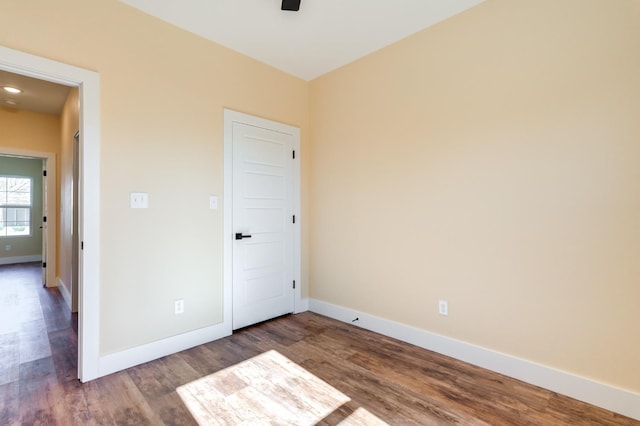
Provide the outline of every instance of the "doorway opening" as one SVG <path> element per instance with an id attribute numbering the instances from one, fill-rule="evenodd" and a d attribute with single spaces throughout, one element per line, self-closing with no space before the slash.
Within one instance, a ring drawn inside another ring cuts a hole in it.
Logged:
<path id="1" fill-rule="evenodd" d="M 0 139 L 0 265 L 40 262 L 41 268 L 41 281 L 44 286 L 55 286 L 56 243 L 55 210 L 55 187 L 51 187 L 47 181 L 56 179 L 55 155 L 51 153 L 42 153 L 4 148 Z"/>
<path id="2" fill-rule="evenodd" d="M 17 88 L 20 92 L 14 95 L 9 106 L 0 109 L 0 119 L 4 131 L 0 137 L 0 240 L 5 250 L 0 253 L 0 264 L 14 266 L 1 275 L 3 295 L 14 301 L 8 308 L 16 308 L 24 313 L 4 320 L 19 330 L 17 334 L 20 345 L 19 365 L 28 360 L 39 360 L 52 356 L 53 348 L 46 336 L 60 327 L 69 332 L 62 356 L 69 358 L 77 356 L 77 322 L 77 280 L 77 253 L 72 253 L 77 233 L 73 232 L 78 206 L 72 195 L 78 183 L 73 160 L 76 148 L 74 137 L 78 130 L 77 89 L 5 71 L 0 71 L 0 86 Z M 47 289 L 36 291 L 32 288 L 33 270 L 40 267 L 41 283 Z M 37 341 L 38 350 L 29 350 L 28 341 Z M 74 376 L 78 377 L 77 360 L 71 364 Z M 13 298 L 14 294 L 31 296 Z"/>
<path id="3" fill-rule="evenodd" d="M 78 228 L 77 237 L 80 242 L 77 259 L 78 277 L 78 361 L 77 375 L 80 380 L 85 382 L 103 375 L 100 371 L 99 334 L 99 254 L 100 193 L 99 106 L 99 75 L 94 72 L 37 56 L 0 46 L 0 70 L 15 74 L 65 86 L 78 88 L 79 133 L 78 156 L 79 160 L 78 185 Z"/>

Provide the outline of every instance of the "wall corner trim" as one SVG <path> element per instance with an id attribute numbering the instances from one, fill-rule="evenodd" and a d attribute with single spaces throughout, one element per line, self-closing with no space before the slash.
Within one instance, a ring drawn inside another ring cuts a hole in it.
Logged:
<path id="1" fill-rule="evenodd" d="M 307 298 L 302 298 L 299 303 L 298 308 L 294 313 L 298 313 L 305 312 L 309 310 L 309 299 Z"/>
<path id="2" fill-rule="evenodd" d="M 71 311 L 72 307 L 71 295 L 64 282 L 60 277 L 57 277 L 57 280 L 56 280 L 58 288 L 66 303 Z"/>
<path id="3" fill-rule="evenodd" d="M 309 311 L 351 324 L 353 318 L 358 317 L 357 326 L 478 366 L 573 398 L 635 419 L 640 421 L 640 394 L 619 388 L 519 358 L 403 324 L 318 300 L 309 298 Z"/>

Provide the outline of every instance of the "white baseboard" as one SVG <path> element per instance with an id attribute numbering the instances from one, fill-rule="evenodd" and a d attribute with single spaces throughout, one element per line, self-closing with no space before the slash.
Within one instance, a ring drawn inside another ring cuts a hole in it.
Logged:
<path id="1" fill-rule="evenodd" d="M 370 330 L 481 367 L 512 377 L 517 379 L 635 419 L 640 421 L 640 394 L 618 388 L 546 366 L 447 337 L 410 326 L 310 298 L 309 303 L 310 311 Z M 355 318 L 359 318 L 357 322 L 352 322 Z"/>
<path id="2" fill-rule="evenodd" d="M 231 325 L 220 324 L 196 330 L 129 349 L 106 355 L 100 357 L 97 378 L 123 370 L 147 362 L 157 359 L 203 344 L 226 337 L 232 334 Z M 308 299 L 301 299 L 299 307 L 301 312 L 308 310 Z M 61 289 L 67 289 L 63 284 L 62 280 L 58 279 Z M 62 295 L 66 298 L 64 290 Z"/>
<path id="3" fill-rule="evenodd" d="M 67 287 L 60 277 L 57 277 L 57 285 L 59 290 L 62 295 L 70 310 L 72 309 L 72 302 L 71 295 Z"/>
<path id="4" fill-rule="evenodd" d="M 0 257 L 0 265 L 4 265 L 13 264 L 33 262 L 38 262 L 42 261 L 42 255 L 29 255 L 27 256 L 2 257 Z"/>
<path id="5" fill-rule="evenodd" d="M 220 324 L 207 327 L 164 339 L 100 357 L 98 371 L 98 377 L 104 376 L 147 362 L 157 359 L 200 345 L 231 335 L 232 331 L 230 325 Z"/>

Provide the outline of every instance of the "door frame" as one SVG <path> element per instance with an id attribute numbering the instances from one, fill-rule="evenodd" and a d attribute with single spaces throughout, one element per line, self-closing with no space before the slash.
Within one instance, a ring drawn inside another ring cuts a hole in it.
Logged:
<path id="1" fill-rule="evenodd" d="M 46 198 L 43 187 L 42 200 L 43 200 L 42 209 L 42 216 L 46 216 L 49 226 L 46 227 L 46 259 L 43 252 L 43 261 L 48 263 L 46 270 L 46 287 L 57 287 L 56 272 L 57 259 L 56 242 L 57 205 L 56 200 L 56 153 L 35 151 L 5 147 L 0 146 L 0 155 L 21 158 L 33 159 L 42 161 L 47 172 L 47 177 L 48 181 Z M 34 227 L 43 218 L 32 218 L 32 226 Z M 53 186 L 50 182 L 54 182 Z"/>
<path id="2" fill-rule="evenodd" d="M 0 46 L 0 69 L 14 73 L 65 85 L 79 88 L 80 168 L 80 179 L 78 212 L 79 216 L 79 236 L 84 246 L 79 255 L 79 264 L 82 270 L 78 281 L 79 289 L 78 341 L 78 378 L 84 382 L 100 377 L 99 329 L 100 237 L 100 78 L 98 73 L 70 65 Z"/>
<path id="3" fill-rule="evenodd" d="M 233 289 L 233 230 L 232 226 L 233 214 L 233 187 L 232 183 L 233 177 L 233 149 L 232 128 L 234 122 L 265 128 L 293 135 L 293 147 L 296 156 L 293 165 L 293 210 L 296 220 L 293 226 L 293 274 L 296 285 L 294 292 L 294 314 L 308 310 L 302 298 L 302 290 L 303 283 L 301 277 L 301 224 L 303 219 L 301 215 L 300 186 L 301 165 L 300 138 L 300 129 L 296 127 L 232 110 L 224 108 L 224 162 L 223 217 L 223 317 L 230 334 L 232 329 Z"/>

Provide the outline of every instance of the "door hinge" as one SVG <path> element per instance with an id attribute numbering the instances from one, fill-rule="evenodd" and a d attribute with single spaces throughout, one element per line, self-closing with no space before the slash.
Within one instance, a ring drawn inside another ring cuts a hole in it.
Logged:
<path id="1" fill-rule="evenodd" d="M 80 249 L 83 250 L 84 244 L 83 240 L 82 242 L 81 240 Z"/>
<path id="2" fill-rule="evenodd" d="M 293 280 L 293 289 L 297 288 L 296 287 L 296 282 L 297 281 Z"/>
<path id="3" fill-rule="evenodd" d="M 43 216 L 43 222 L 47 222 L 47 217 L 45 216 Z"/>
<path id="4" fill-rule="evenodd" d="M 293 150 L 292 153 L 292 158 L 295 159 L 296 158 L 295 155 L 295 150 Z"/>
<path id="5" fill-rule="evenodd" d="M 47 266 L 46 262 L 42 262 L 42 268 L 46 268 Z"/>
<path id="6" fill-rule="evenodd" d="M 46 177 L 47 175 L 47 171 L 45 170 L 43 170 L 43 177 Z"/>
<path id="7" fill-rule="evenodd" d="M 293 215 L 293 224 L 297 223 L 296 222 L 296 217 L 297 216 Z"/>

